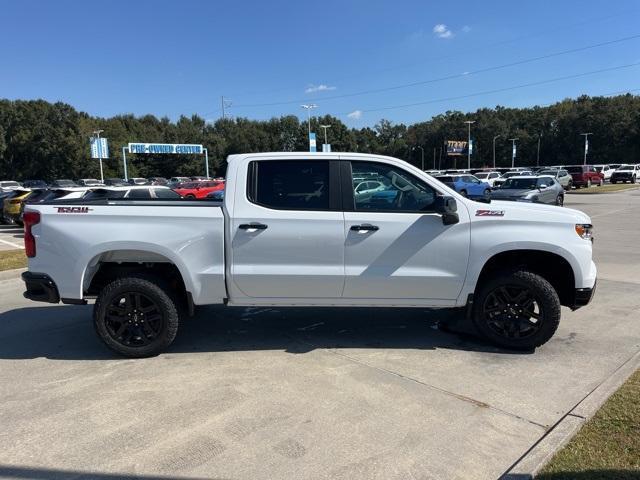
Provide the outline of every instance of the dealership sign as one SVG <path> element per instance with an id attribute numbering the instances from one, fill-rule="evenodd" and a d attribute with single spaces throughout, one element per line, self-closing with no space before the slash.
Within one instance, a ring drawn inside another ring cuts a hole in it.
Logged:
<path id="1" fill-rule="evenodd" d="M 448 140 L 446 143 L 446 149 L 447 155 L 453 156 L 458 155 L 462 155 L 467 153 L 467 141 L 456 141 Z"/>
<path id="2" fill-rule="evenodd" d="M 142 154 L 204 154 L 203 145 L 193 144 L 172 144 L 150 143 L 129 143 L 128 148 L 131 153 Z"/>

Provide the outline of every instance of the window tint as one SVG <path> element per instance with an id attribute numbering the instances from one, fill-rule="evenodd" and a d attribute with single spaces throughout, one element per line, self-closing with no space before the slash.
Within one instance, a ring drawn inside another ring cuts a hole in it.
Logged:
<path id="1" fill-rule="evenodd" d="M 257 180 L 255 187 L 254 202 L 267 207 L 279 209 L 319 210 L 329 210 L 329 161 L 301 160 L 293 161 L 257 161 Z"/>
<path id="2" fill-rule="evenodd" d="M 127 196 L 127 198 L 134 199 L 150 199 L 151 197 L 149 189 L 145 188 L 143 189 L 134 189 L 130 190 Z"/>
<path id="3" fill-rule="evenodd" d="M 405 171 L 390 165 L 368 162 L 351 162 L 353 177 L 369 177 L 376 187 L 362 192 L 354 192 L 355 211 L 390 211 L 421 212 L 430 211 L 436 196 L 435 190 L 422 181 Z"/>

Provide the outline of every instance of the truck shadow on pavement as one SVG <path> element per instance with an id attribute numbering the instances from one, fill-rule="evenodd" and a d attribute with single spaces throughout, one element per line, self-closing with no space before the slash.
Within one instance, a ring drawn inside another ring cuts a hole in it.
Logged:
<path id="1" fill-rule="evenodd" d="M 343 308 L 327 307 L 309 308 L 277 307 L 253 308 L 209 306 L 199 308 L 195 316 L 183 321 L 173 344 L 166 353 L 265 350 L 280 350 L 293 354 L 302 354 L 318 349 L 363 348 L 432 350 L 437 349 L 448 349 L 511 354 L 528 354 L 533 352 L 516 352 L 495 347 L 484 342 L 472 334 L 472 330 L 459 333 L 447 333 L 437 326 L 449 321 L 464 318 L 462 310 L 445 310 L 373 308 Z M 83 306 L 49 306 L 21 308 L 0 313 L 0 359 L 19 359 L 46 358 L 68 360 L 103 360 L 121 358 L 106 348 L 94 332 L 91 305 Z"/>

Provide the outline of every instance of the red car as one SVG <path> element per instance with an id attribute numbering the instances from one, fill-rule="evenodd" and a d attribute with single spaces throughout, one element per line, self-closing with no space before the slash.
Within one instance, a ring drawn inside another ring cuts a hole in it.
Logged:
<path id="1" fill-rule="evenodd" d="M 209 193 L 226 188 L 225 187 L 225 181 L 198 181 L 196 182 L 190 182 L 179 184 L 176 188 L 172 189 L 177 193 L 185 198 L 198 199 L 204 199 Z"/>
<path id="2" fill-rule="evenodd" d="M 604 183 L 604 174 L 596 170 L 594 166 L 590 165 L 578 165 L 576 166 L 572 166 L 562 167 L 571 175 L 574 187 L 576 188 L 585 187 L 590 187 L 593 185 L 602 186 Z"/>

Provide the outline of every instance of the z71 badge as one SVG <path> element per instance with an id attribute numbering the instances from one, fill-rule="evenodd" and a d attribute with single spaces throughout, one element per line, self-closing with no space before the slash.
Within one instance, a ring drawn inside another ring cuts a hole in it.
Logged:
<path id="1" fill-rule="evenodd" d="M 477 210 L 476 212 L 476 216 L 497 216 L 502 217 L 506 213 L 502 210 Z"/>
<path id="2" fill-rule="evenodd" d="M 93 210 L 94 209 L 92 209 L 88 207 L 56 207 L 57 209 L 57 213 L 88 213 Z"/>

